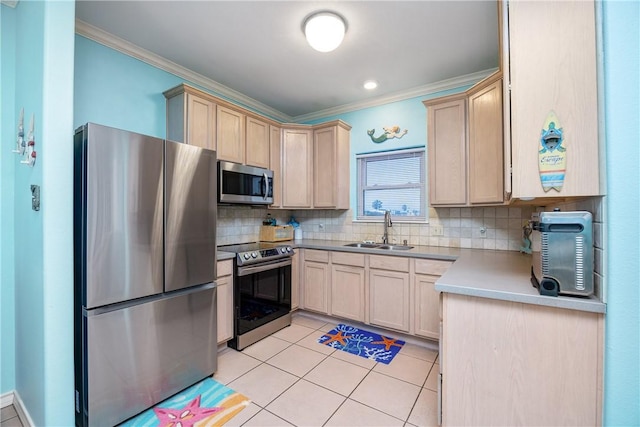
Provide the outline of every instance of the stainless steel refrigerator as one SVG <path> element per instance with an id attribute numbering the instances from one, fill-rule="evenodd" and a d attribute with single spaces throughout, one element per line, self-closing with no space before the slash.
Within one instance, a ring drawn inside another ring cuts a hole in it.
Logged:
<path id="1" fill-rule="evenodd" d="M 74 138 L 74 312 L 75 409 L 77 426 L 113 426 L 160 402 L 215 372 L 217 365 L 216 278 L 216 153 L 212 151 L 90 123 L 77 129 Z"/>

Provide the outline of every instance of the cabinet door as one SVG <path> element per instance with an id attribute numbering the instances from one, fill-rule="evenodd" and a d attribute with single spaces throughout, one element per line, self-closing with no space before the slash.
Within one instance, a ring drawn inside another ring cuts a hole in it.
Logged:
<path id="1" fill-rule="evenodd" d="M 214 150 L 216 149 L 215 140 L 216 106 L 211 102 L 200 98 L 191 94 L 186 94 L 187 98 L 187 143 L 193 145 L 203 148 Z"/>
<path id="2" fill-rule="evenodd" d="M 511 121 L 512 197 L 564 197 L 601 195 L 603 190 L 600 186 L 597 100 L 595 9 L 593 1 L 540 2 L 536 1 L 513 1 L 508 3 L 509 53 Z M 540 180 L 538 166 L 538 150 L 541 131 L 547 117 L 552 110 L 555 114 L 563 130 L 566 161 L 564 183 L 560 192 L 550 189 L 547 193 L 543 190 Z"/>
<path id="3" fill-rule="evenodd" d="M 328 295 L 329 273 L 328 264 L 304 261 L 304 308 L 308 310 L 316 311 L 324 314 L 328 314 Z"/>
<path id="4" fill-rule="evenodd" d="M 415 321 L 414 326 L 415 334 L 421 336 L 434 339 L 439 339 L 440 330 L 439 301 L 439 293 L 435 289 L 435 282 L 438 276 L 419 275 L 415 275 L 415 304 L 414 309 Z"/>
<path id="5" fill-rule="evenodd" d="M 219 160 L 225 160 L 243 164 L 245 160 L 245 115 L 237 111 L 225 107 L 219 106 L 217 108 L 217 156 Z"/>
<path id="6" fill-rule="evenodd" d="M 336 126 L 315 130 L 313 135 L 314 143 L 314 207 L 321 208 L 332 208 L 336 206 L 337 166 L 337 155 L 336 151 L 337 145 L 337 141 Z"/>
<path id="7" fill-rule="evenodd" d="M 300 282 L 300 271 L 299 264 L 300 256 L 296 251 L 292 257 L 291 280 L 291 309 L 292 311 L 299 308 Z"/>
<path id="8" fill-rule="evenodd" d="M 362 267 L 357 267 L 332 264 L 331 287 L 331 315 L 348 319 L 364 322 L 365 307 L 365 269 Z"/>
<path id="9" fill-rule="evenodd" d="M 268 124 L 252 117 L 246 117 L 246 148 L 245 163 L 248 165 L 265 168 L 269 169 L 270 157 L 270 129 Z"/>
<path id="10" fill-rule="evenodd" d="M 220 344 L 229 340 L 233 337 L 233 276 L 224 276 L 216 279 L 217 287 L 217 342 Z"/>
<path id="11" fill-rule="evenodd" d="M 436 104 L 428 105 L 428 141 L 427 145 L 429 168 L 429 196 L 430 204 L 434 206 L 445 205 L 466 204 L 466 150 L 465 109 L 466 99 L 463 97 Z"/>
<path id="12" fill-rule="evenodd" d="M 282 184 L 281 151 L 281 129 L 272 125 L 270 127 L 270 168 L 273 172 L 274 176 L 273 177 L 274 186 L 273 191 L 273 203 L 269 208 L 278 208 L 282 207 L 282 190 L 283 182 Z"/>
<path id="13" fill-rule="evenodd" d="M 286 129 L 283 131 L 282 158 L 282 196 L 284 208 L 310 208 L 312 204 L 313 151 L 312 142 L 312 135 L 310 130 L 294 129 Z"/>
<path id="14" fill-rule="evenodd" d="M 383 327 L 402 331 L 409 332 L 409 318 L 410 314 L 409 299 L 409 277 L 408 273 L 370 269 L 369 274 L 370 302 L 370 323 L 376 325 Z"/>
<path id="15" fill-rule="evenodd" d="M 502 117 L 502 81 L 498 80 L 474 93 L 470 93 L 468 98 L 469 118 L 469 145 L 468 149 L 469 157 L 469 203 L 501 203 L 504 199 L 503 133 L 504 129 Z"/>

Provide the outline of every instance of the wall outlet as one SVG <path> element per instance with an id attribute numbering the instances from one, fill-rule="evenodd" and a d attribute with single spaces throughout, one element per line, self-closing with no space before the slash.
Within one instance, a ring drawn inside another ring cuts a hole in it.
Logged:
<path id="1" fill-rule="evenodd" d="M 444 234 L 444 227 L 441 225 L 433 225 L 429 228 L 431 228 L 431 235 L 434 236 L 443 236 Z"/>
<path id="2" fill-rule="evenodd" d="M 480 228 L 480 238 L 486 238 L 487 234 L 487 228 L 483 226 L 481 227 Z"/>

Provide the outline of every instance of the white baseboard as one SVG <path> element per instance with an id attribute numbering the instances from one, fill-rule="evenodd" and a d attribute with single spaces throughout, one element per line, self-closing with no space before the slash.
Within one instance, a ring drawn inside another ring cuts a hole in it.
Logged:
<path id="1" fill-rule="evenodd" d="M 0 408 L 4 408 L 13 404 L 14 400 L 14 392 L 12 391 L 0 395 Z"/>
<path id="2" fill-rule="evenodd" d="M 16 391 L 13 391 L 0 395 L 0 407 L 3 408 L 8 406 L 13 405 L 21 422 L 24 427 L 31 427 L 35 425 L 29 414 L 26 410 L 24 404 L 21 399 L 19 395 Z"/>

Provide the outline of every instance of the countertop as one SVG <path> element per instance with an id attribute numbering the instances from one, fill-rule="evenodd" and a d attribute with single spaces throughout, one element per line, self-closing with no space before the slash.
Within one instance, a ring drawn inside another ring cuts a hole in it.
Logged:
<path id="1" fill-rule="evenodd" d="M 531 255 L 510 251 L 453 248 L 415 245 L 411 250 L 392 251 L 379 249 L 345 247 L 344 245 L 352 242 L 325 240 L 304 239 L 280 242 L 298 248 L 361 253 L 391 256 L 455 261 L 436 282 L 435 289 L 442 292 L 560 308 L 599 313 L 606 313 L 606 305 L 596 297 L 575 297 L 565 296 L 553 297 L 540 295 L 536 288 L 531 285 Z M 234 254 L 226 252 L 218 251 L 218 260 L 233 258 Z"/>

